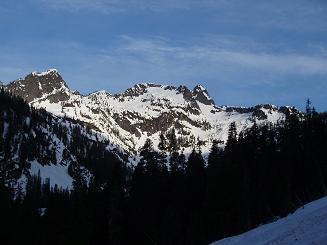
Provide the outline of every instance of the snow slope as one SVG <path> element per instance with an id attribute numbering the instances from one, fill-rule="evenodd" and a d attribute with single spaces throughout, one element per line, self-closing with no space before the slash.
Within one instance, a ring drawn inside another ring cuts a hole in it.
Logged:
<path id="1" fill-rule="evenodd" d="M 228 238 L 212 243 L 212 245 L 290 245 L 294 244 L 301 245 L 307 245 L 311 244 L 322 245 L 327 245 L 327 196 L 318 200 L 312 202 L 299 209 L 294 213 L 273 223 L 264 225 L 240 235 Z"/>

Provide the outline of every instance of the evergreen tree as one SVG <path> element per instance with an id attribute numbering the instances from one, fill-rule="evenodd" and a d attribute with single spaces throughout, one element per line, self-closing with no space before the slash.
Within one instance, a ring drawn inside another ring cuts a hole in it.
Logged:
<path id="1" fill-rule="evenodd" d="M 233 151 L 233 147 L 237 144 L 237 134 L 236 123 L 234 122 L 232 122 L 229 127 L 228 134 L 228 138 L 226 144 L 226 149 L 225 147 L 226 152 L 230 152 Z"/>
<path id="2" fill-rule="evenodd" d="M 159 150 L 163 152 L 167 150 L 167 140 L 165 136 L 163 136 L 165 135 L 161 133 L 160 136 L 158 147 Z"/>
<path id="3" fill-rule="evenodd" d="M 177 152 L 179 147 L 178 146 L 178 142 L 176 136 L 175 128 L 172 128 L 171 132 L 169 133 L 167 137 L 168 139 L 168 150 L 170 154 L 173 152 Z"/>
<path id="4" fill-rule="evenodd" d="M 212 144 L 212 145 L 209 156 L 208 157 L 208 166 L 214 166 L 219 160 L 219 154 L 218 141 L 214 140 Z"/>

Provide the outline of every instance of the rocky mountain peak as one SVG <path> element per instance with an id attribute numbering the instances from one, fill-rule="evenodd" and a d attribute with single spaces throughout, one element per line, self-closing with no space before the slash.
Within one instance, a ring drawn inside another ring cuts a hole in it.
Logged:
<path id="1" fill-rule="evenodd" d="M 69 88 L 68 87 L 66 83 L 63 79 L 60 73 L 55 69 L 50 69 L 44 72 L 33 72 L 26 77 L 25 81 L 33 83 L 39 83 L 41 88 L 40 89 L 46 91 L 44 92 L 49 92 L 53 90 L 54 89 L 59 89 L 63 87 Z"/>
<path id="2" fill-rule="evenodd" d="M 160 87 L 162 86 L 157 84 L 151 83 L 140 83 L 133 86 L 133 87 L 128 89 L 124 92 L 121 94 L 117 94 L 116 97 L 121 97 L 119 96 L 128 97 L 137 97 L 147 92 L 147 89 L 153 87 Z"/>
<path id="3" fill-rule="evenodd" d="M 183 98 L 187 101 L 192 101 L 193 99 L 193 95 L 192 93 L 186 86 L 182 85 L 178 87 L 177 90 L 179 93 L 183 94 Z"/>
<path id="4" fill-rule="evenodd" d="M 101 96 L 111 96 L 111 94 L 105 90 L 98 90 L 100 91 L 96 91 L 90 94 L 90 95 Z"/>
<path id="5" fill-rule="evenodd" d="M 50 69 L 45 72 L 33 72 L 22 79 L 17 80 L 12 82 L 7 86 L 10 91 L 15 94 L 24 98 L 27 102 L 31 102 L 36 99 L 44 98 L 50 95 L 54 95 L 56 94 L 62 97 L 64 91 L 68 90 L 68 87 L 66 83 L 62 78 L 59 72 L 55 69 Z M 56 101 L 60 98 L 52 98 Z"/>
<path id="6" fill-rule="evenodd" d="M 206 105 L 215 105 L 214 101 L 209 95 L 208 91 L 201 85 L 197 85 L 193 90 L 193 98 L 198 101 Z"/>
<path id="7" fill-rule="evenodd" d="M 35 71 L 31 73 L 32 76 L 36 76 L 40 77 L 45 76 L 60 77 L 61 77 L 61 75 L 57 69 L 48 69 L 47 71 L 43 72 L 39 72 Z"/>

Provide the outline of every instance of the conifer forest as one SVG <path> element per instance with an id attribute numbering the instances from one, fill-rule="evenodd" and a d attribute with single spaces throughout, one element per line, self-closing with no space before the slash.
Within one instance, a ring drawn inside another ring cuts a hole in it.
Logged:
<path id="1" fill-rule="evenodd" d="M 285 120 L 278 123 L 253 124 L 251 128 L 239 132 L 234 122 L 230 124 L 227 143 L 222 147 L 217 140 L 213 140 L 210 155 L 204 156 L 201 151 L 201 141 L 195 145 L 191 154 L 186 155 L 178 143 L 174 130 L 167 134 L 161 134 L 158 146 L 154 147 L 153 143 L 149 138 L 139 152 L 136 166 L 132 166 L 105 148 L 110 142 L 91 140 L 81 132 L 92 131 L 74 119 L 54 117 L 44 110 L 31 107 L 23 100 L 2 90 L 0 94 L 0 137 L 0 151 L 0 244 L 80 244 L 111 244 L 115 245 L 132 244 L 178 245 L 183 244 L 208 244 L 216 240 L 238 234 L 285 216 L 307 203 L 327 195 L 327 113 L 316 112 L 309 99 L 304 113 L 295 113 L 295 109 L 291 109 Z M 69 174 L 73 179 L 73 188 L 69 190 L 56 185 L 50 185 L 52 179 L 42 179 L 39 174 L 31 175 L 27 173 L 30 160 L 37 159 L 45 165 L 57 157 L 44 130 L 66 143 L 65 153 L 67 160 L 71 153 L 77 158 L 73 161 L 67 161 Z M 18 180 L 26 172 L 26 185 L 22 185 Z M 37 137 L 29 137 L 34 133 Z"/>

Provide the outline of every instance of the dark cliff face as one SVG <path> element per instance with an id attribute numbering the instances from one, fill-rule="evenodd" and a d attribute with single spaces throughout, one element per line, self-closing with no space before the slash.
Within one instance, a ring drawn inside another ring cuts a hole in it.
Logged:
<path id="1" fill-rule="evenodd" d="M 193 90 L 193 98 L 203 104 L 208 105 L 215 105 L 215 104 L 213 100 L 209 95 L 206 89 L 200 85 L 197 85 Z"/>
<path id="2" fill-rule="evenodd" d="M 192 101 L 193 99 L 193 95 L 191 91 L 185 86 L 181 86 L 183 85 L 180 86 L 177 88 L 178 92 L 182 93 L 183 94 L 183 98 L 187 101 Z"/>
<path id="3" fill-rule="evenodd" d="M 23 79 L 16 80 L 8 85 L 7 88 L 10 92 L 16 95 L 21 97 L 28 102 L 30 102 L 37 98 L 41 98 L 46 95 L 50 95 L 48 99 L 49 99 L 53 102 L 57 102 L 61 100 L 65 100 L 67 96 L 64 92 L 65 88 L 68 88 L 65 82 L 62 78 L 60 74 L 55 70 L 49 70 L 43 73 L 38 73 L 34 72 L 28 75 Z"/>

